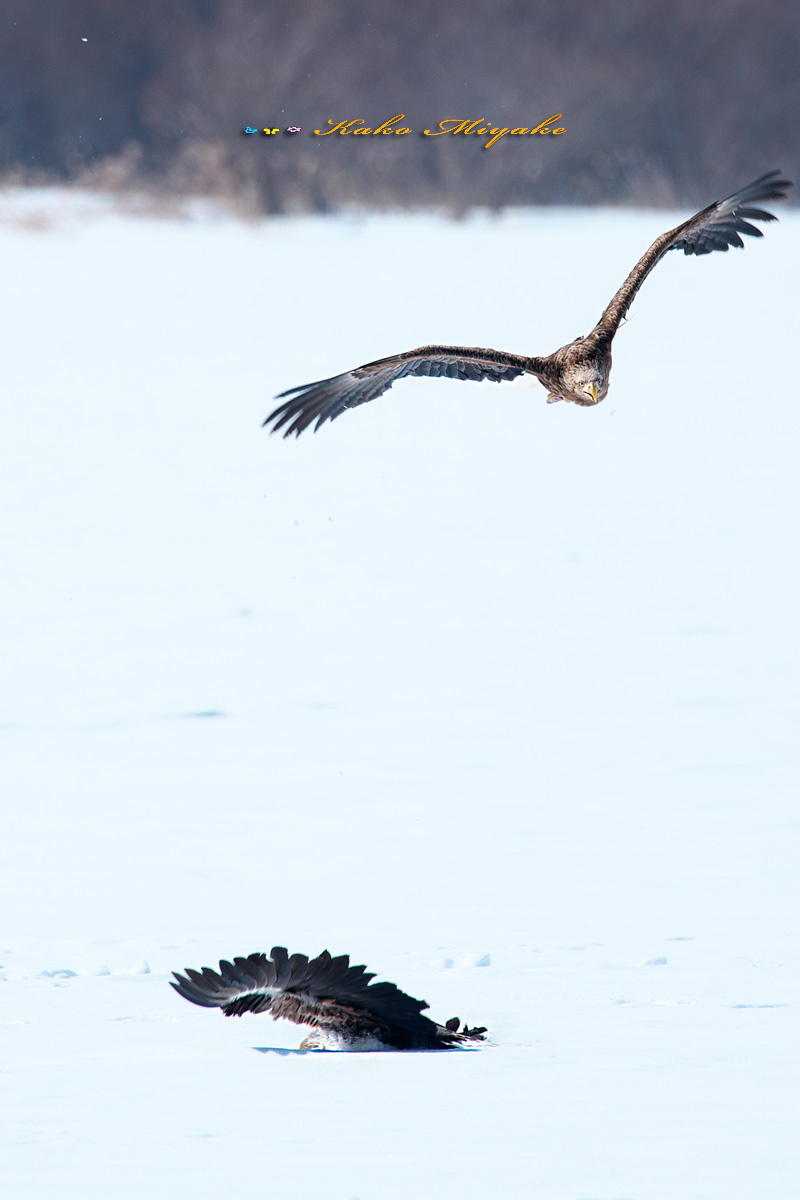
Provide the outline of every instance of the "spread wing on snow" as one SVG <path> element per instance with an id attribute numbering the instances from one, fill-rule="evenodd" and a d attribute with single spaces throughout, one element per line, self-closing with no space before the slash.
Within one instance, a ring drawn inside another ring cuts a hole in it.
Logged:
<path id="1" fill-rule="evenodd" d="M 395 381 L 409 376 L 438 377 L 475 381 L 489 380 L 499 382 L 515 379 L 523 373 L 536 374 L 541 360 L 489 349 L 445 346 L 427 346 L 369 363 L 334 377 L 287 390 L 277 398 L 291 397 L 273 411 L 263 423 L 274 432 L 284 428 L 284 436 L 298 435 L 314 422 L 316 430 L 327 421 L 335 419 L 345 411 L 372 400 L 389 390 Z"/>
<path id="2" fill-rule="evenodd" d="M 185 976 L 176 972 L 172 986 L 184 998 L 200 1006 L 221 1008 L 226 1016 L 239 1016 L 247 1012 L 266 1013 L 301 1024 L 354 1032 L 372 1030 L 412 1043 L 417 1039 L 434 1039 L 437 1026 L 421 1013 L 429 1005 L 406 994 L 389 982 L 371 983 L 374 975 L 362 965 L 351 966 L 347 955 L 333 957 L 326 951 L 311 960 L 303 954 L 288 955 L 286 948 L 274 947 L 269 958 L 262 953 L 220 962 L 219 974 L 207 967 L 199 971 L 187 969 Z"/>

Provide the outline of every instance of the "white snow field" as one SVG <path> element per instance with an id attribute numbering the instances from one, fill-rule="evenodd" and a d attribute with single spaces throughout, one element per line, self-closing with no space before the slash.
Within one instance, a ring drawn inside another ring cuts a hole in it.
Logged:
<path id="1" fill-rule="evenodd" d="M 125 215 L 103 201 L 45 192 L 2 199 L 2 652 L 0 888 L 0 1190 L 10 1199 L 264 1196 L 278 1200 L 533 1197 L 537 1200 L 790 1200 L 800 1189 L 797 1089 L 800 963 L 798 769 L 800 390 L 787 348 L 797 341 L 800 219 L 785 209 L 761 242 L 699 260 L 672 253 L 647 281 L 616 341 L 610 397 L 594 411 L 546 403 L 543 388 L 415 380 L 295 443 L 260 430 L 276 392 L 432 340 L 544 354 L 587 330 L 649 242 L 680 213 L 537 211 L 451 223 L 435 215 L 241 222 L 195 209 L 186 218 Z M 431 1015 L 489 1025 L 492 1043 L 475 1052 L 353 1055 L 296 1052 L 304 1030 L 257 1016 L 233 1021 L 183 1002 L 166 984 L 171 971 L 273 947 L 348 954 L 431 1004 Z"/>

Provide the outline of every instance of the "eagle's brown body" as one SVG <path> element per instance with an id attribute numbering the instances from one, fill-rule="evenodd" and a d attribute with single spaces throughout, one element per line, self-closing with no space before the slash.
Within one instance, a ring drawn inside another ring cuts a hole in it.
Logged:
<path id="1" fill-rule="evenodd" d="M 608 393 L 613 339 L 641 285 L 658 262 L 670 249 L 683 249 L 685 254 L 703 255 L 732 246 L 743 247 L 741 234 L 760 237 L 762 233 L 751 221 L 775 221 L 774 215 L 753 205 L 763 201 L 785 199 L 790 183 L 773 170 L 729 197 L 711 205 L 657 239 L 632 270 L 589 335 L 564 346 L 545 357 L 528 357 L 490 349 L 431 345 L 372 362 L 331 378 L 288 390 L 278 398 L 289 397 L 264 422 L 275 430 L 284 429 L 284 436 L 298 435 L 313 423 L 316 429 L 343 412 L 384 394 L 396 381 L 410 375 L 502 382 L 527 374 L 537 377 L 548 390 L 548 401 L 562 400 L 589 407 L 601 402 Z"/>

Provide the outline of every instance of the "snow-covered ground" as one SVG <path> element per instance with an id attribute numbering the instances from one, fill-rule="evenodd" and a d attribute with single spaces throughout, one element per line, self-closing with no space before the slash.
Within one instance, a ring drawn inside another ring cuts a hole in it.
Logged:
<path id="1" fill-rule="evenodd" d="M 143 218 L 45 193 L 2 200 L 3 437 L 0 442 L 3 528 L 0 895 L 0 1186 L 7 1197 L 211 1197 L 244 1193 L 283 1200 L 532 1197 L 542 1200 L 790 1200 L 800 1188 L 797 1126 L 800 845 L 797 796 L 798 556 L 800 401 L 784 350 L 796 337 L 800 220 L 789 212 L 746 250 L 695 261 L 674 253 L 649 278 L 617 340 L 610 398 L 595 410 L 545 405 L 543 389 L 412 380 L 315 435 L 286 443 L 258 429 L 276 391 L 432 340 L 544 354 L 587 330 L 637 257 L 676 213 L 534 212 L 453 223 L 434 217 L 277 220 L 247 225 L 223 217 Z M 470 1054 L 293 1054 L 303 1030 L 257 1017 L 234 1022 L 184 1003 L 166 984 L 170 971 L 272 947 L 350 954 L 430 1003 L 432 1016 L 488 1024 L 493 1044 Z"/>

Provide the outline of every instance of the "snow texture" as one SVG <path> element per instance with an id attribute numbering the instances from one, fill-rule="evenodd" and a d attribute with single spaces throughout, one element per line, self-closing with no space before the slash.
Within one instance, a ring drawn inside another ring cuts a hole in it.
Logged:
<path id="1" fill-rule="evenodd" d="M 797 677 L 800 404 L 781 355 L 796 337 L 800 220 L 784 210 L 761 242 L 698 262 L 670 254 L 646 283 L 617 339 L 610 397 L 596 410 L 546 404 L 542 388 L 415 380 L 295 443 L 259 431 L 276 392 L 431 340 L 545 354 L 588 329 L 638 256 L 677 214 L 558 211 L 448 222 L 435 216 L 275 220 L 248 225 L 196 211 L 181 219 L 118 214 L 102 201 L 45 193 L 3 199 L 4 424 L 0 453 L 3 528 L 0 899 L 0 1175 L 6 1196 L 161 1200 L 242 1192 L 291 1200 L 529 1196 L 541 1200 L 786 1200 L 797 1195 L 798 951 Z M 472 1053 L 347 1055 L 295 1051 L 304 1031 L 260 1018 L 229 1020 L 185 1003 L 166 985 L 170 972 L 277 945 L 308 954 L 343 952 L 430 1003 L 430 1015 L 488 1025 L 493 1043 Z"/>

